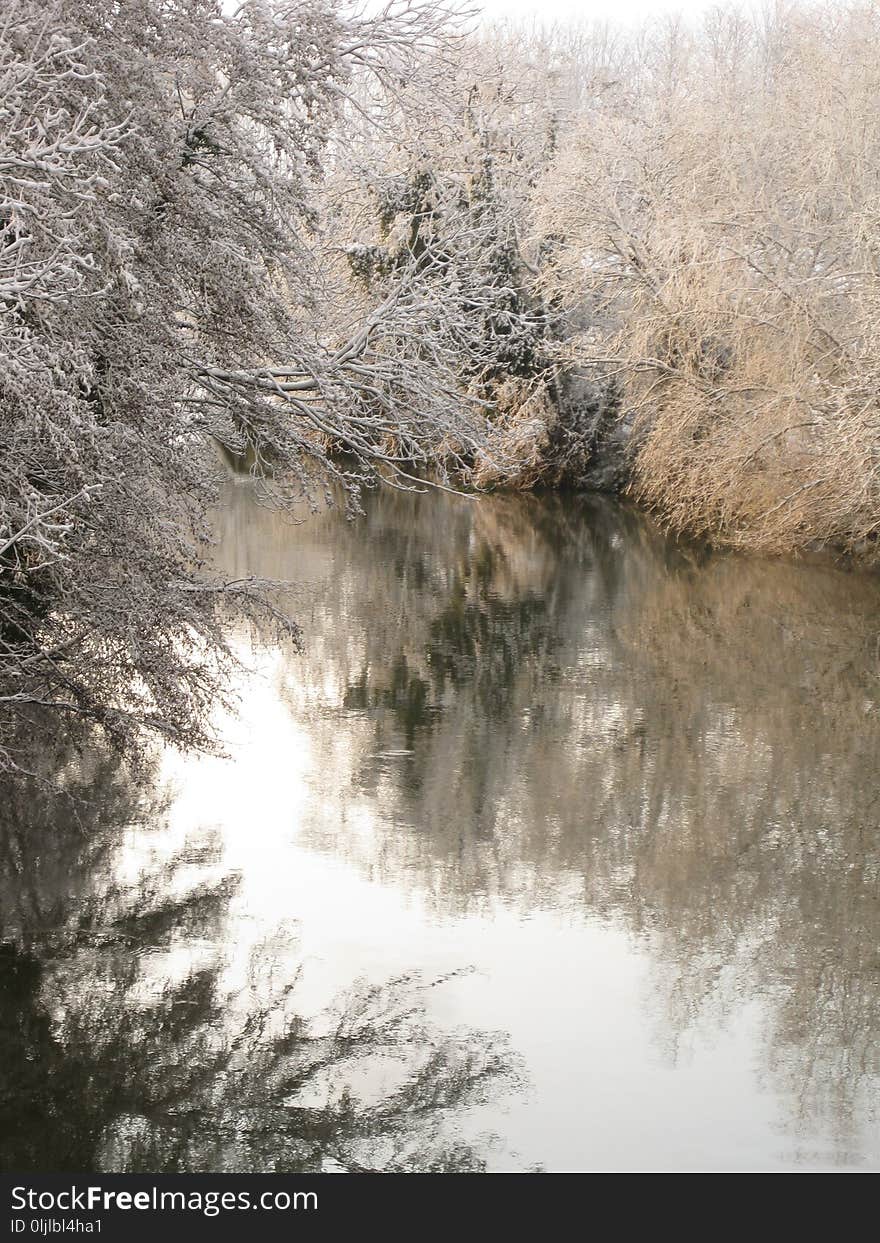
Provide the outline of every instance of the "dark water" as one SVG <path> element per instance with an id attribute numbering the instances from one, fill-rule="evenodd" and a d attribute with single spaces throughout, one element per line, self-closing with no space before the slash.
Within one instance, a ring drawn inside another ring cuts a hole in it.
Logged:
<path id="1" fill-rule="evenodd" d="M 218 713 L 230 759 L 161 758 L 152 784 L 137 786 L 109 760 L 70 761 L 59 776 L 67 801 L 34 787 L 7 798 L 0 837 L 0 1156 L 4 1168 L 82 1170 L 880 1168 L 880 715 L 880 584 L 828 568 L 702 554 L 670 543 L 633 510 L 589 499 L 375 495 L 356 524 L 329 513 L 294 527 L 260 506 L 244 486 L 232 488 L 222 516 L 222 558 L 231 570 L 292 580 L 306 644 L 302 654 L 235 640 L 253 670 L 241 673 L 239 720 Z"/>

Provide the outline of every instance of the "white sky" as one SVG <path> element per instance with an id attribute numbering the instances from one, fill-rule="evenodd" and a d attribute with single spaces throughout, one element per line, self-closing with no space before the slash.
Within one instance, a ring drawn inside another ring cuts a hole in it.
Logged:
<path id="1" fill-rule="evenodd" d="M 499 19 L 510 18 L 518 21 L 535 19 L 548 23 L 555 21 L 578 22 L 608 21 L 614 23 L 634 23 L 650 17 L 676 12 L 692 17 L 719 5 L 719 0 L 475 0 L 482 8 L 487 17 Z"/>

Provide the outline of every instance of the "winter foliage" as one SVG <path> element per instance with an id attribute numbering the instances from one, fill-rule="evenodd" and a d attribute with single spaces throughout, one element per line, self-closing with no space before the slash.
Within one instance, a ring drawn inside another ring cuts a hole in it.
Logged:
<path id="1" fill-rule="evenodd" d="M 296 629 L 256 583 L 219 581 L 208 568 L 210 510 L 218 477 L 217 443 L 252 462 L 258 474 L 272 463 L 279 500 L 314 492 L 335 477 L 350 487 L 369 480 L 378 464 L 393 476 L 443 446 L 453 456 L 480 441 L 484 419 L 451 398 L 445 342 L 439 338 L 429 382 L 411 381 L 405 352 L 388 347 L 436 316 L 436 304 L 405 278 L 369 313 L 349 323 L 326 280 L 317 196 L 322 161 L 334 124 L 359 81 L 381 88 L 439 45 L 446 13 L 433 5 L 392 4 L 378 17 L 348 16 L 325 2 L 245 3 L 233 14 L 210 0 L 12 1 L 0 25 L 0 463 L 0 707 L 8 723 L 38 706 L 98 722 L 122 744 L 133 744 L 143 723 L 181 744 L 203 744 L 205 714 L 219 687 L 217 658 L 224 653 L 222 616 L 229 605 L 272 616 L 290 634 Z M 12 740 L 2 758 L 17 762 Z"/>

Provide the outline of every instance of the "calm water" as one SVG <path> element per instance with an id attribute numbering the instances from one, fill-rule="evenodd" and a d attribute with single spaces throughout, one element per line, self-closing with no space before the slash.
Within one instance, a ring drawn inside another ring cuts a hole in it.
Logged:
<path id="1" fill-rule="evenodd" d="M 141 789 L 108 760 L 70 760 L 60 775 L 72 803 L 30 788 L 0 810 L 0 1156 L 5 1169 L 689 1169 L 880 1168 L 880 648 L 880 583 L 833 569 L 702 554 L 669 542 L 629 508 L 587 499 L 375 495 L 354 524 L 330 512 L 295 526 L 256 504 L 245 484 L 229 489 L 220 555 L 231 571 L 293 581 L 304 650 L 254 646 L 254 636 L 238 633 L 240 716 L 216 709 L 230 758 L 161 756 L 151 782 Z"/>

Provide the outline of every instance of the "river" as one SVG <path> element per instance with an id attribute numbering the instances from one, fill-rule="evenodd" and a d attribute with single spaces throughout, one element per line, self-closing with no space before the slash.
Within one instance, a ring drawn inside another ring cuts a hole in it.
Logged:
<path id="1" fill-rule="evenodd" d="M 71 757 L 59 779 L 79 800 L 69 812 L 37 791 L 2 812 L 0 995 L 5 1167 L 80 1170 L 468 1169 L 513 1170 L 880 1169 L 880 648 L 880 580 L 836 567 L 716 554 L 668 539 L 637 510 L 601 498 L 372 493 L 354 522 L 331 510 L 295 524 L 257 502 L 247 482 L 231 484 L 220 518 L 220 559 L 231 573 L 290 581 L 301 650 L 236 630 L 238 711 L 216 707 L 226 756 L 159 755 L 150 782 L 137 784 L 106 756 Z"/>

